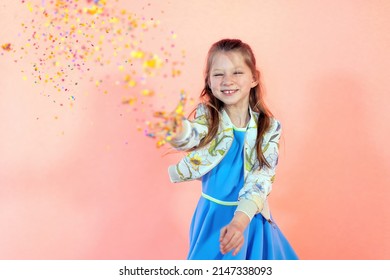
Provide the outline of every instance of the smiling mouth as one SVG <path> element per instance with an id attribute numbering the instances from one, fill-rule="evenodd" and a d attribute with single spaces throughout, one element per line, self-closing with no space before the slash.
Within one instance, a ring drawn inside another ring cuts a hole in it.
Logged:
<path id="1" fill-rule="evenodd" d="M 233 94 L 239 90 L 236 89 L 234 90 L 221 90 L 222 93 L 226 95 L 229 95 Z"/>

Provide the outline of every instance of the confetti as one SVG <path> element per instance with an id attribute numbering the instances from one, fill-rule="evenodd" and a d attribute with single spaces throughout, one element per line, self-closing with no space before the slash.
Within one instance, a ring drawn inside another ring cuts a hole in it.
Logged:
<path id="1" fill-rule="evenodd" d="M 7 44 L 4 44 L 1 46 L 3 50 L 7 51 L 11 51 L 11 44 L 9 43 L 5 43 Z"/>
<path id="2" fill-rule="evenodd" d="M 122 102 L 122 104 L 126 104 L 133 105 L 137 102 L 137 97 L 132 97 L 128 98 L 124 98 Z"/>
<path id="3" fill-rule="evenodd" d="M 120 6 L 117 1 L 103 0 L 36 0 L 37 1 L 20 1 L 21 7 L 27 10 L 28 15 L 23 16 L 22 22 L 18 23 L 19 29 L 14 40 L 9 40 L 1 45 L 4 55 L 14 56 L 13 61 L 17 64 L 22 60 L 21 78 L 27 83 L 31 83 L 42 90 L 42 95 L 52 99 L 56 106 L 63 106 L 67 101 L 71 108 L 79 101 L 78 94 L 85 92 L 78 87 L 93 85 L 94 91 L 107 95 L 113 90 L 123 92 L 121 105 L 129 105 L 138 112 L 162 112 L 152 106 L 158 98 L 163 98 L 161 82 L 167 79 L 176 78 L 181 75 L 185 57 L 185 51 L 178 48 L 178 34 L 170 29 L 166 31 L 157 18 L 137 14 Z M 158 142 L 158 146 L 162 146 L 169 137 L 167 127 L 159 123 L 165 137 L 160 137 L 161 132 L 154 135 Z M 175 119 L 180 120 L 183 112 L 175 112 Z M 183 92 L 179 104 L 186 104 Z M 146 10 L 152 4 L 148 3 L 142 10 Z M 158 40 L 153 37 L 160 38 L 165 35 L 165 40 Z M 138 124 L 136 131 L 142 130 Z M 103 72 L 110 73 L 103 77 Z"/>
<path id="4" fill-rule="evenodd" d="M 147 96 L 153 96 L 154 94 L 155 93 L 151 90 L 146 89 L 142 90 L 142 95 Z"/>
<path id="5" fill-rule="evenodd" d="M 178 37 L 174 31 L 166 32 L 166 42 L 159 42 L 160 46 L 146 42 L 148 38 L 153 38 L 153 33 L 161 35 L 160 20 L 140 16 L 128 10 L 119 7 L 117 1 L 99 0 L 52 0 L 50 1 L 20 1 L 22 5 L 30 12 L 31 17 L 20 24 L 21 31 L 18 35 L 21 40 L 20 45 L 11 47 L 11 43 L 3 44 L 2 49 L 9 52 L 11 49 L 15 49 L 15 57 L 23 52 L 25 59 L 34 60 L 31 64 L 31 70 L 23 69 L 24 75 L 31 77 L 33 82 L 38 85 L 48 84 L 60 92 L 74 92 L 76 85 L 86 84 L 85 82 L 99 80 L 91 70 L 100 67 L 108 67 L 113 64 L 117 65 L 117 71 L 125 74 L 123 80 L 116 80 L 114 84 L 129 88 L 135 88 L 141 83 L 146 83 L 149 79 L 157 77 L 177 77 L 180 73 L 180 68 L 172 73 L 173 63 L 183 59 L 172 50 L 168 51 L 169 46 L 173 45 L 172 41 Z M 101 91 L 108 90 L 109 83 L 94 83 Z M 107 88 L 103 90 L 103 84 L 107 84 Z M 83 79 L 87 80 L 81 83 Z"/>

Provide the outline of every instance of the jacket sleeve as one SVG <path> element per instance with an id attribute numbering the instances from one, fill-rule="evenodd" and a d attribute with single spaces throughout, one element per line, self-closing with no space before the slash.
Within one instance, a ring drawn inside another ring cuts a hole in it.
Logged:
<path id="1" fill-rule="evenodd" d="M 169 143 L 177 150 L 187 150 L 198 146 L 202 138 L 206 135 L 208 131 L 207 114 L 207 107 L 203 104 L 199 104 L 196 110 L 195 117 L 193 120 L 184 119 L 183 122 L 182 131 L 178 137 L 174 137 Z"/>
<path id="2" fill-rule="evenodd" d="M 266 135 L 262 148 L 263 154 L 270 166 L 271 167 L 263 166 L 260 170 L 258 160 L 256 160 L 256 164 L 251 168 L 245 181 L 244 187 L 240 190 L 238 206 L 236 211 L 241 211 L 248 215 L 251 220 L 254 215 L 262 211 L 264 203 L 272 188 L 272 184 L 274 180 L 276 168 L 278 162 L 279 146 L 279 141 L 281 134 L 281 126 L 278 120 L 273 119 L 270 130 Z"/>

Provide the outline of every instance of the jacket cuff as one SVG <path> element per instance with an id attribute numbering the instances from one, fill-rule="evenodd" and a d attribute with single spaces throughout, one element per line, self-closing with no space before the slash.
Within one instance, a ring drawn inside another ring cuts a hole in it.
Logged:
<path id="1" fill-rule="evenodd" d="M 237 208 L 235 212 L 239 211 L 244 213 L 248 216 L 251 221 L 253 217 L 258 211 L 258 208 L 255 202 L 254 202 L 250 200 L 240 200 L 238 204 Z"/>

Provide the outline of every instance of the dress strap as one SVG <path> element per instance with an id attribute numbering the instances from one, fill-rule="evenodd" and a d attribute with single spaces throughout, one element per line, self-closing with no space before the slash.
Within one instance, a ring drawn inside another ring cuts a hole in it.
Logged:
<path id="1" fill-rule="evenodd" d="M 212 197 L 202 192 L 202 197 L 215 203 L 227 206 L 237 206 L 238 204 L 238 202 L 236 201 L 223 201 Z"/>

